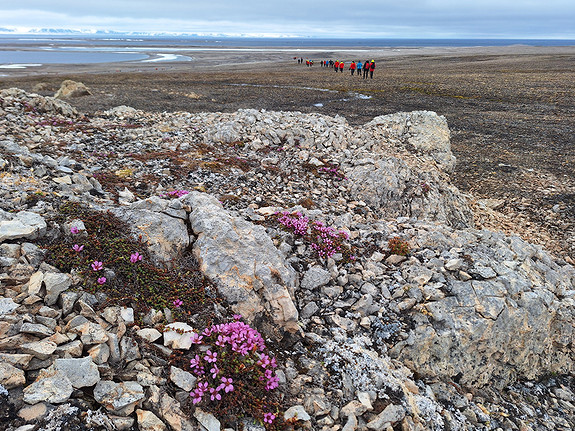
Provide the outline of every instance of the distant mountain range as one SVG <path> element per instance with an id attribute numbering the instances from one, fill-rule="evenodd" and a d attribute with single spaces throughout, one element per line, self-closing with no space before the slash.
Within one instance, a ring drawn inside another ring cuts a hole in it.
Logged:
<path id="1" fill-rule="evenodd" d="M 212 33 L 200 33 L 178 32 L 153 32 L 131 31 L 97 30 L 75 29 L 47 28 L 14 28 L 0 27 L 0 34 L 25 35 L 86 35 L 103 36 L 107 35 L 116 36 L 167 36 L 202 37 L 268 37 L 279 38 L 300 37 L 302 36 L 288 35 L 269 34 L 247 33 L 236 34 Z"/>

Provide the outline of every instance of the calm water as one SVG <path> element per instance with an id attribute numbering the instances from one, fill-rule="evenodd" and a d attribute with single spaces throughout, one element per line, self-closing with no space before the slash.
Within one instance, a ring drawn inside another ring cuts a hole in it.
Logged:
<path id="1" fill-rule="evenodd" d="M 191 61 L 191 57 L 179 53 L 183 52 L 229 49 L 249 51 L 260 51 L 267 50 L 292 52 L 315 48 L 394 48 L 492 46 L 528 45 L 533 46 L 568 46 L 575 45 L 575 40 L 493 39 L 332 39 L 310 38 L 225 38 L 203 37 L 133 37 L 102 35 L 95 36 L 91 35 L 58 36 L 44 35 L 0 35 L 0 67 L 5 68 L 20 64 L 72 64 L 135 61 Z M 149 54 L 155 54 L 152 59 Z"/>

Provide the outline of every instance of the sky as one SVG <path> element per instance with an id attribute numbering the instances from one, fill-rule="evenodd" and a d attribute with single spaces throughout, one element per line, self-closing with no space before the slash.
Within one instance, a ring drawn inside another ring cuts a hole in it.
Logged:
<path id="1" fill-rule="evenodd" d="M 96 1 L 44 0 L 0 0 L 0 27 L 24 31 L 30 28 L 54 28 L 88 30 L 106 30 L 136 32 L 177 32 L 211 34 L 357 38 L 460 38 L 575 39 L 575 0 L 569 0 L 312 0 L 100 0 Z"/>

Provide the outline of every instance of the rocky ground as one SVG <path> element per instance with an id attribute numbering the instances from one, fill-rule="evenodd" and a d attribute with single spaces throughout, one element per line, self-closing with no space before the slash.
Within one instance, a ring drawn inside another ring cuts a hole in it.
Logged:
<path id="1" fill-rule="evenodd" d="M 278 363 L 277 374 L 282 410 L 273 411 L 293 428 L 325 430 L 569 430 L 575 427 L 574 335 L 575 311 L 575 269 L 565 260 L 516 236 L 475 228 L 477 217 L 500 221 L 492 200 L 474 199 L 478 212 L 452 183 L 454 164 L 447 120 L 425 111 L 380 116 L 354 128 L 342 117 L 245 109 L 234 113 L 146 112 L 123 106 L 85 115 L 66 103 L 16 90 L 0 91 L 0 166 L 1 170 L 0 255 L 1 274 L 0 321 L 0 392 L 1 426 L 8 430 L 97 429 L 181 430 L 262 429 L 263 411 L 252 411 L 260 425 L 242 421 L 227 408 L 226 399 L 191 406 L 189 392 L 196 389 L 197 377 L 190 373 L 191 341 L 185 331 L 200 331 L 204 322 L 222 323 L 237 313 L 263 333 Z M 154 312 L 141 306 L 162 291 L 126 290 L 123 269 L 111 261 L 83 272 L 70 245 L 91 238 L 94 246 L 103 241 L 110 221 L 103 215 L 66 218 L 60 204 L 77 201 L 97 211 L 111 211 L 146 247 L 143 261 L 169 265 L 176 260 L 181 273 L 188 258 L 212 284 L 209 306 L 191 309 L 191 296 L 181 296 L 189 313 L 178 314 L 172 297 Z M 104 293 L 106 286 L 122 287 L 120 301 Z M 52 245 L 64 243 L 63 258 L 49 254 Z M 279 219 L 277 212 L 287 211 L 286 219 Z"/>
<path id="2" fill-rule="evenodd" d="M 251 63 L 245 58 L 228 58 L 224 64 L 209 58 L 198 62 L 177 67 L 137 70 L 121 66 L 123 73 L 107 73 L 100 67 L 97 72 L 74 75 L 59 69 L 56 73 L 15 78 L 3 78 L 0 84 L 4 87 L 16 86 L 52 96 L 65 78 L 69 77 L 87 84 L 93 94 L 69 100 L 85 113 L 108 109 L 122 104 L 149 111 L 232 112 L 240 108 L 313 112 L 344 116 L 351 125 L 360 125 L 379 115 L 412 110 L 432 110 L 446 117 L 450 128 L 453 151 L 459 161 L 452 179 L 459 189 L 481 199 L 495 199 L 488 204 L 495 212 L 478 220 L 483 226 L 509 233 L 516 232 L 560 256 L 574 258 L 574 206 L 573 136 L 575 119 L 572 83 L 575 78 L 572 66 L 575 56 L 568 48 L 555 52 L 552 48 L 465 49 L 431 52 L 420 55 L 414 50 L 391 50 L 379 59 L 375 80 L 352 79 L 347 73 L 339 74 L 315 66 L 308 68 L 274 57 L 272 66 L 269 62 Z M 225 64 L 234 64 L 233 70 Z"/>

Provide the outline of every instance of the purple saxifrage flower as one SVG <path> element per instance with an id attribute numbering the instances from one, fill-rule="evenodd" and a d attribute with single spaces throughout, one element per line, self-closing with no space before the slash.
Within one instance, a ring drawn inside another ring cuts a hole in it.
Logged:
<path id="1" fill-rule="evenodd" d="M 103 263 L 99 261 L 95 260 L 91 265 L 91 267 L 94 271 L 98 271 L 103 269 Z"/>
<path id="2" fill-rule="evenodd" d="M 81 252 L 84 248 L 84 245 L 82 245 L 74 244 L 72 248 L 73 250 L 77 252 Z"/>
<path id="3" fill-rule="evenodd" d="M 140 253 L 138 252 L 131 254 L 130 258 L 130 262 L 133 263 L 135 263 L 142 260 L 142 255 L 138 254 Z"/>
<path id="4" fill-rule="evenodd" d="M 97 283 L 101 285 L 103 285 L 107 281 L 106 277 L 101 277 L 97 279 Z"/>

